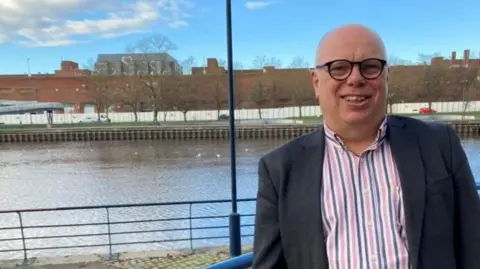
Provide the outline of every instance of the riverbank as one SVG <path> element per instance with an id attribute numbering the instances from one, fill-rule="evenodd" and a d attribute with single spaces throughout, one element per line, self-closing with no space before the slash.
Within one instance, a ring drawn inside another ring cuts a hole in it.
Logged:
<path id="1" fill-rule="evenodd" d="M 141 140 L 225 140 L 229 138 L 229 130 L 228 126 L 221 125 L 205 126 L 135 126 L 111 127 L 69 128 L 21 129 L 9 130 L 11 129 L 0 129 L 0 143 L 23 143 L 46 142 L 98 141 L 107 141 L 122 140 L 126 141 Z M 271 124 L 263 125 L 240 125 L 236 127 L 236 138 L 241 139 L 290 139 L 304 134 L 313 131 L 318 128 L 319 123 L 305 123 L 301 124 L 289 124 L 275 125 Z M 480 122 L 476 121 L 457 121 L 453 122 L 449 122 L 460 136 L 465 137 L 476 137 L 480 136 Z"/>
<path id="2" fill-rule="evenodd" d="M 127 269 L 136 268 L 161 269 L 165 268 L 174 269 L 196 269 L 211 265 L 220 262 L 229 258 L 229 252 L 227 247 L 219 247 L 217 248 L 206 248 L 193 251 L 156 251 L 142 252 L 120 253 L 111 258 L 100 255 L 76 256 L 71 256 L 47 258 L 36 258 L 28 261 L 25 264 L 23 260 L 9 261 L 0 261 L 0 268 L 17 268 L 20 266 L 28 268 L 30 267 L 38 269 L 64 269 L 68 268 L 75 269 L 79 268 L 88 269 Z M 252 246 L 245 246 L 241 249 L 243 253 L 252 251 Z"/>

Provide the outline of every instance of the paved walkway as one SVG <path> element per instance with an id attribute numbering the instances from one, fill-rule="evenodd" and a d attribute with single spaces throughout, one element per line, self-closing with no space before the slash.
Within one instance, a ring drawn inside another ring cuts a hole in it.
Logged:
<path id="1" fill-rule="evenodd" d="M 8 267 L 0 267 L 1 268 L 6 268 L 4 269 L 13 268 L 24 268 L 45 269 L 118 269 L 118 267 L 114 267 L 106 265 L 104 262 L 93 262 L 91 263 L 86 263 L 66 264 L 51 265 L 37 266 L 28 266 Z"/>
<path id="2" fill-rule="evenodd" d="M 130 258 L 105 261 L 86 262 L 70 264 L 40 265 L 1 267 L 5 269 L 12 268 L 56 269 L 199 269 L 219 262 L 229 258 L 229 254 L 227 249 L 217 249 L 215 250 L 207 250 L 189 254 L 182 254 L 168 255 L 160 257 L 152 257 Z M 242 250 L 247 253 L 253 249 L 250 247 L 246 247 Z"/>
<path id="3" fill-rule="evenodd" d="M 117 261 L 107 262 L 106 265 L 114 266 L 115 268 L 128 269 L 162 269 L 166 268 L 171 269 L 197 269 L 202 268 L 206 266 L 214 264 L 221 261 L 229 258 L 228 252 L 223 251 L 221 252 L 211 252 L 196 254 L 190 254 L 153 258 L 135 259 L 121 260 Z"/>

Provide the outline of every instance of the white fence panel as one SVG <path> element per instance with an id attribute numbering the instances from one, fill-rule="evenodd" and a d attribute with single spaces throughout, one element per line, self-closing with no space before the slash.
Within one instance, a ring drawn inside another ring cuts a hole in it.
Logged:
<path id="1" fill-rule="evenodd" d="M 433 102 L 430 107 L 438 112 L 449 113 L 462 113 L 464 110 L 468 112 L 480 112 L 480 101 L 465 102 Z M 47 124 L 47 119 L 46 114 L 30 114 L 5 115 L 0 115 L 0 123 L 17 125 L 26 124 Z M 298 107 L 285 107 L 281 108 L 269 108 L 260 110 L 262 119 L 276 119 L 300 117 L 300 110 Z M 67 113 L 64 114 L 58 113 L 53 114 L 53 121 L 57 124 L 70 124 L 77 123 L 86 116 L 96 116 L 96 113 Z M 391 109 L 392 113 L 399 114 L 414 114 L 419 113 L 419 109 L 423 107 L 428 107 L 429 103 L 401 103 L 399 104 L 392 104 Z M 203 121 L 218 120 L 218 112 L 215 110 L 207 110 L 203 111 L 189 111 L 186 115 L 187 121 Z M 159 111 L 157 119 L 160 122 L 184 121 L 184 116 L 182 112 L 178 111 Z M 136 120 L 133 112 L 112 112 L 107 114 L 113 123 L 132 122 Z M 239 120 L 256 119 L 260 119 L 259 113 L 259 109 L 239 109 L 235 111 L 235 118 Z M 320 107 L 316 106 L 303 106 L 301 109 L 303 117 L 317 117 L 321 115 Z M 153 112 L 137 112 L 138 122 L 153 122 Z M 221 110 L 219 115 L 229 115 L 229 110 Z"/>

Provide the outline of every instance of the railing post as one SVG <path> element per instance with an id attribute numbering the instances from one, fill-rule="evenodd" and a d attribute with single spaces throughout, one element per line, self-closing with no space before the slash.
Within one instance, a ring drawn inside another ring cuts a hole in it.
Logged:
<path id="1" fill-rule="evenodd" d="M 229 123 L 230 157 L 231 175 L 232 211 L 229 218 L 230 256 L 237 256 L 241 255 L 241 239 L 240 220 L 240 216 L 237 211 L 237 192 L 236 169 L 236 148 L 235 127 L 235 123 L 234 80 L 233 60 L 232 37 L 232 19 L 231 0 L 226 0 L 226 17 L 227 39 L 227 54 L 228 76 L 228 90 L 229 112 Z"/>
<path id="2" fill-rule="evenodd" d="M 236 212 L 232 212 L 229 216 L 229 227 L 230 249 L 230 255 L 231 257 L 235 257 L 241 255 L 242 250 L 241 247 L 241 225 L 240 214 Z"/>
<path id="3" fill-rule="evenodd" d="M 190 203 L 189 206 L 189 225 L 190 241 L 190 250 L 193 251 L 193 233 L 192 216 L 192 203 Z"/>
<path id="4" fill-rule="evenodd" d="M 113 254 L 112 253 L 112 248 L 111 233 L 110 222 L 109 209 L 110 208 L 106 207 L 107 224 L 108 235 L 109 247 L 109 259 L 111 259 Z"/>
<path id="5" fill-rule="evenodd" d="M 27 260 L 28 260 L 26 244 L 24 232 L 23 222 L 21 212 L 17 212 L 17 213 L 19 217 L 19 221 L 21 233 L 23 247 L 24 257 L 24 264 L 26 264 Z"/>

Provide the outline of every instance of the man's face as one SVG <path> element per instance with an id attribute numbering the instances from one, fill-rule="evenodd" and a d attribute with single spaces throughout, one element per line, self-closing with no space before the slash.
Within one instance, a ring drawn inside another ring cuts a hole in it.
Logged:
<path id="1" fill-rule="evenodd" d="M 387 72 L 386 67 L 380 70 L 378 77 L 372 76 L 378 61 L 370 61 L 365 63 L 361 66 L 354 64 L 348 77 L 348 72 L 349 66 L 348 62 L 339 62 L 332 64 L 330 70 L 326 67 L 316 69 L 312 71 L 312 80 L 315 90 L 316 96 L 322 110 L 324 120 L 327 124 L 338 125 L 356 125 L 368 123 L 374 121 L 383 117 L 386 111 Z M 347 33 L 337 34 L 330 38 L 327 37 L 322 46 L 317 59 L 317 65 L 321 65 L 333 61 L 343 59 L 353 62 L 359 62 L 373 58 L 385 60 L 385 53 L 382 45 L 371 35 L 359 33 Z M 332 75 L 338 78 L 333 79 Z"/>

